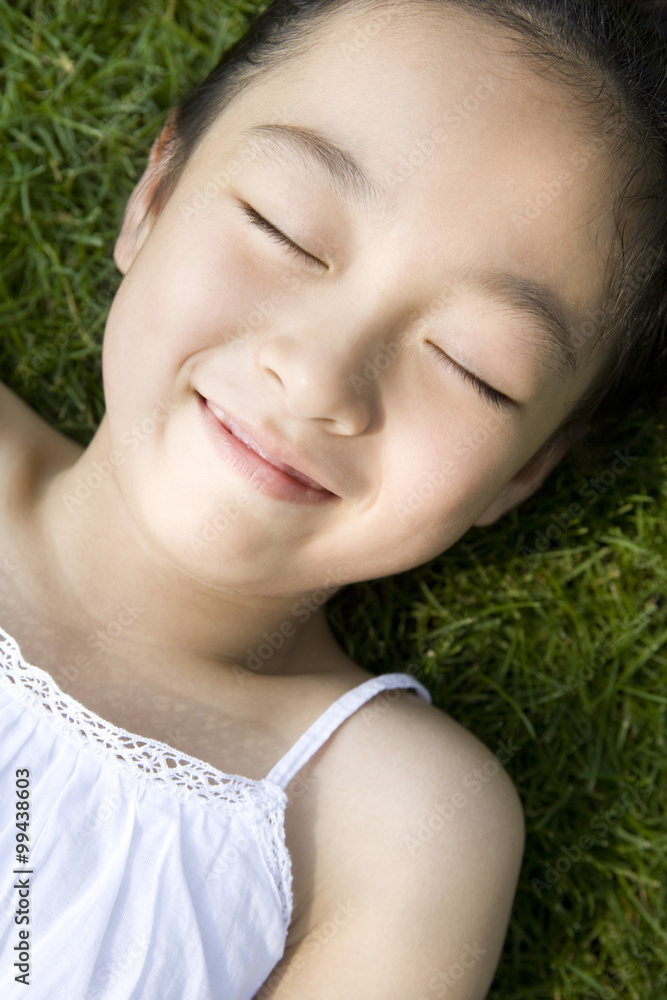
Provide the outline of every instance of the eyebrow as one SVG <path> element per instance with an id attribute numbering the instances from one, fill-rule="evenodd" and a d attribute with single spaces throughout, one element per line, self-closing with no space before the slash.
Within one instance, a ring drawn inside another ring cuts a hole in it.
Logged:
<path id="1" fill-rule="evenodd" d="M 303 166 L 307 164 L 306 157 L 316 159 L 329 176 L 330 181 L 339 194 L 347 200 L 362 203 L 368 210 L 376 212 L 380 209 L 385 209 L 387 204 L 387 191 L 370 179 L 351 154 L 321 132 L 305 127 L 274 123 L 255 125 L 241 133 L 241 139 L 250 145 L 253 139 L 261 139 L 264 150 L 260 149 L 260 154 L 271 147 L 279 153 L 298 156 Z"/>
<path id="2" fill-rule="evenodd" d="M 471 270 L 463 279 L 464 283 L 497 300 L 516 312 L 523 313 L 535 322 L 541 335 L 540 346 L 546 347 L 546 355 L 540 358 L 541 366 L 562 381 L 575 375 L 578 369 L 577 355 L 574 337 L 566 321 L 563 308 L 554 293 L 543 285 L 502 270 L 489 268 L 475 273 Z"/>
<path id="3" fill-rule="evenodd" d="M 377 213 L 387 210 L 387 191 L 371 180 L 351 154 L 320 131 L 309 128 L 281 123 L 265 123 L 250 128 L 241 133 L 241 140 L 251 146 L 255 138 L 263 140 L 257 149 L 261 155 L 272 148 L 280 154 L 296 155 L 304 166 L 314 157 L 328 174 L 333 186 L 343 198 L 360 203 L 369 210 Z M 561 381 L 577 373 L 577 355 L 573 336 L 565 319 L 563 308 L 550 290 L 537 283 L 502 270 L 489 268 L 473 274 L 472 269 L 463 279 L 464 283 L 529 317 L 537 323 L 547 355 L 541 358 L 541 366 Z"/>

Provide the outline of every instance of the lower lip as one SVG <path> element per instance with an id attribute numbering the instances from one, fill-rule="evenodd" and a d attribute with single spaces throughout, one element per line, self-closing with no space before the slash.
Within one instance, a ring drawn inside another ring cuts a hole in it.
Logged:
<path id="1" fill-rule="evenodd" d="M 339 497 L 327 491 L 320 491 L 302 484 L 266 461 L 227 430 L 208 407 L 205 399 L 198 394 L 199 407 L 206 427 L 213 444 L 218 452 L 230 467 L 251 483 L 258 491 L 275 499 L 298 504 L 325 504 L 337 501 Z"/>

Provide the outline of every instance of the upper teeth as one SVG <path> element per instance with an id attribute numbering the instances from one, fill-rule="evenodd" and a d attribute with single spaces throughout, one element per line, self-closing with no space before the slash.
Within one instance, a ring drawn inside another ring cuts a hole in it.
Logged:
<path id="1" fill-rule="evenodd" d="M 246 432 L 232 420 L 227 417 L 219 408 L 209 402 L 209 407 L 229 431 L 239 440 L 262 457 L 266 461 L 274 467 L 300 482 L 317 490 L 324 491 L 322 486 L 296 470 L 268 456 Z"/>

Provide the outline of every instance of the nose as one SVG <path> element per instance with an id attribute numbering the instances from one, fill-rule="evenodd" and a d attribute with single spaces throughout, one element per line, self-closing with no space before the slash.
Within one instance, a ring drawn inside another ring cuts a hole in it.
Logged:
<path id="1" fill-rule="evenodd" d="M 264 376 L 281 384 L 286 404 L 294 415 L 304 419 L 317 419 L 327 422 L 332 433 L 348 436 L 361 434 L 371 425 L 378 412 L 380 384 L 398 350 L 395 340 L 389 347 L 385 328 L 384 337 L 377 329 L 372 333 L 362 331 L 359 324 L 348 324 L 345 331 L 342 323 L 322 323 L 320 316 L 315 333 L 311 324 L 289 331 L 276 331 L 263 342 L 257 357 Z"/>

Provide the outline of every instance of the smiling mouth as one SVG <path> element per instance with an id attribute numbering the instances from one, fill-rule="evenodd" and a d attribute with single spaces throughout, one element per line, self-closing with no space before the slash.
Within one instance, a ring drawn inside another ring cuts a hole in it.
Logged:
<path id="1" fill-rule="evenodd" d="M 225 428 L 250 449 L 256 452 L 263 459 L 274 467 L 295 479 L 303 485 L 326 492 L 325 488 L 299 471 L 290 466 L 280 462 L 266 453 L 248 433 L 231 419 L 227 417 L 211 402 L 207 401 L 208 406 Z"/>
<path id="2" fill-rule="evenodd" d="M 200 401 L 213 415 L 221 426 L 234 438 L 251 451 L 258 455 L 262 460 L 306 489 L 314 490 L 325 496 L 339 498 L 333 493 L 301 471 L 277 459 L 258 444 L 250 434 L 210 400 L 198 393 Z"/>

